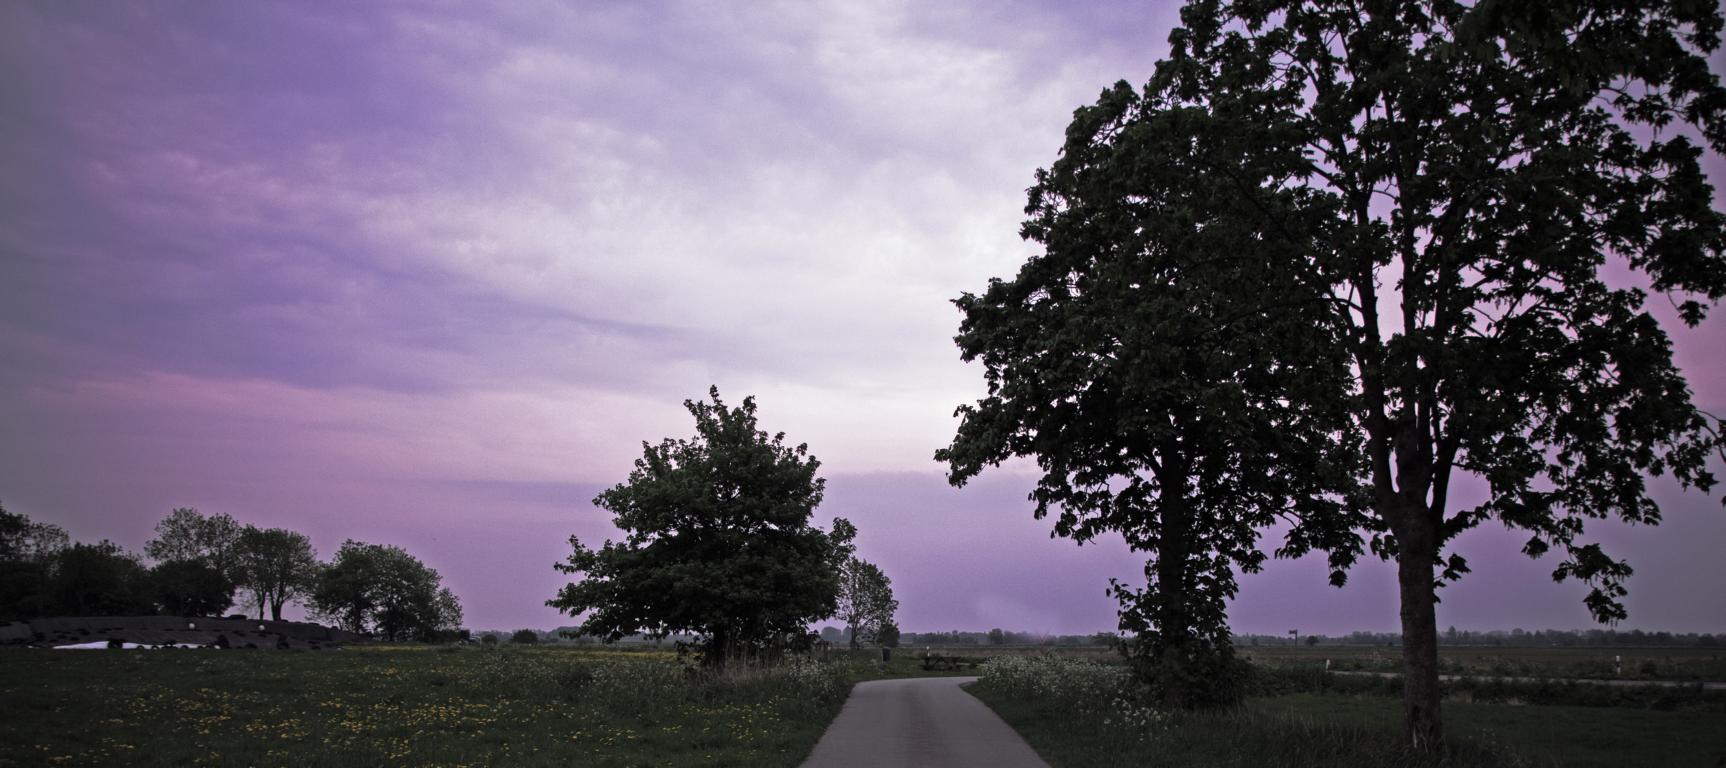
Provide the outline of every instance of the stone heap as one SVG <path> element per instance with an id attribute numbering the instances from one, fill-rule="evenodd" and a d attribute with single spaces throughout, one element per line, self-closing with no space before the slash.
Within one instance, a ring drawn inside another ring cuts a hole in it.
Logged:
<path id="1" fill-rule="evenodd" d="M 136 617 L 79 617 L 38 619 L 27 622 L 0 622 L 0 645 L 26 645 L 47 647 L 97 642 L 130 643 L 146 646 L 166 646 L 185 645 L 203 647 L 309 650 L 338 648 L 343 644 L 365 641 L 361 635 L 312 623 L 233 618 L 140 616 Z"/>

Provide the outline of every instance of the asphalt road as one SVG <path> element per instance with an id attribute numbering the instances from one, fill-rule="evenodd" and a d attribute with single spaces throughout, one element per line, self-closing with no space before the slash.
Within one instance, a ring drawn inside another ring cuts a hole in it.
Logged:
<path id="1" fill-rule="evenodd" d="M 820 740 L 803 768 L 885 768 L 906 767 L 1049 768 L 1015 731 L 979 701 L 958 687 L 976 677 L 932 677 L 872 681 L 856 684 L 839 715 Z"/>

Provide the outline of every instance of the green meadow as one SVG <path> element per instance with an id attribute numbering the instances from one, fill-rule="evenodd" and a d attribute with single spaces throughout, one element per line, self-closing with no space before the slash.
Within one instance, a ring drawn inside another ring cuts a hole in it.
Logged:
<path id="1" fill-rule="evenodd" d="M 825 659 L 786 663 L 769 670 L 714 676 L 686 668 L 669 651 L 582 647 L 500 648 L 408 646 L 354 646 L 340 651 L 300 652 L 192 650 L 122 651 L 65 651 L 14 648 L 0 651 L 0 766 L 68 765 L 449 766 L 513 765 L 520 766 L 794 766 L 802 761 L 843 703 L 853 681 L 870 677 L 922 673 L 907 656 L 885 668 L 873 660 L 835 652 Z"/>

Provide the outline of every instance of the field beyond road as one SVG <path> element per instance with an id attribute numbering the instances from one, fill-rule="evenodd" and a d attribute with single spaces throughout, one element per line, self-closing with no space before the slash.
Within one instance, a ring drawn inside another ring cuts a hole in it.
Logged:
<path id="1" fill-rule="evenodd" d="M 1449 684 L 1443 712 L 1450 755 L 1438 760 L 1403 747 L 1400 681 L 1323 673 L 1323 660 L 1284 657 L 1274 661 L 1262 659 L 1247 678 L 1245 706 L 1233 711 L 1164 713 L 1145 708 L 1125 668 L 1077 658 L 1024 657 L 987 666 L 972 692 L 994 709 L 1055 768 L 1102 766 L 1227 766 L 1231 767 L 1365 765 L 1407 768 L 1513 768 L 1523 766 L 1726 766 L 1726 729 L 1720 728 L 1726 695 L 1673 688 L 1638 689 L 1582 683 L 1501 683 L 1488 680 Z"/>

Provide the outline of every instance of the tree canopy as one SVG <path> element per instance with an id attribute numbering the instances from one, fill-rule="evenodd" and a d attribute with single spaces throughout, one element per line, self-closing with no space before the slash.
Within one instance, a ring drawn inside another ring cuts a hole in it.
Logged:
<path id="1" fill-rule="evenodd" d="M 442 585 L 439 573 L 399 547 L 369 544 L 349 539 L 340 547 L 331 563 L 320 571 L 307 601 L 313 615 L 356 633 L 373 633 L 391 640 L 433 640 L 461 626 L 462 610 L 456 595 Z"/>
<path id="2" fill-rule="evenodd" d="M 1058 161 L 1030 189 L 1022 235 L 1043 247 L 1011 280 L 992 280 L 983 294 L 966 294 L 955 302 L 964 315 L 957 342 L 965 359 L 983 363 L 989 396 L 959 409 L 961 422 L 952 445 L 936 453 L 957 485 L 1011 456 L 1034 456 L 1043 473 L 1032 496 L 1038 518 L 1055 512 L 1054 532 L 1082 543 L 1111 531 L 1148 556 L 1143 590 L 1112 584 L 1139 671 L 1167 706 L 1228 704 L 1234 695 L 1219 683 L 1233 669 L 1225 602 L 1237 592 L 1234 570 L 1257 571 L 1264 559 L 1257 533 L 1280 517 L 1329 522 L 1296 529 L 1281 551 L 1294 554 L 1325 546 L 1340 573 L 1360 547 L 1344 534 L 1359 499 L 1350 494 L 1355 451 L 1330 439 L 1349 418 L 1343 393 L 1350 372 L 1329 307 L 1311 299 L 1325 288 L 1306 248 L 1253 224 L 1263 211 L 1298 220 L 1323 215 L 1310 196 L 1297 188 L 1269 187 L 1254 197 L 1240 194 L 1236 180 L 1213 170 L 1232 163 L 1247 173 L 1273 162 L 1256 157 L 1258 146 L 1222 142 L 1227 123 L 1195 110 L 1165 109 L 1121 84 L 1076 113 Z"/>
<path id="3" fill-rule="evenodd" d="M 555 568 L 582 578 L 563 587 L 548 604 L 582 620 L 578 631 L 613 641 L 638 632 L 659 638 L 675 632 L 697 634 L 702 662 L 715 667 L 810 643 L 809 623 L 833 615 L 837 599 L 839 565 L 849 554 L 854 527 L 840 519 L 828 534 L 809 522 L 823 495 L 824 481 L 816 475 L 819 464 L 804 445 L 786 446 L 783 432 L 771 436 L 757 427 L 755 399 L 746 397 L 739 407 L 727 407 L 714 387 L 709 402 L 684 401 L 697 426 L 694 437 L 647 444 L 626 481 L 600 494 L 593 502 L 614 514 L 613 523 L 624 537 L 592 550 L 572 535 L 572 554 Z"/>
<path id="4" fill-rule="evenodd" d="M 214 566 L 201 559 L 163 561 L 150 570 L 149 577 L 153 598 L 158 609 L 166 615 L 187 616 L 222 615 L 233 603 L 233 597 L 236 586 Z"/>
<path id="5" fill-rule="evenodd" d="M 107 540 L 94 544 L 74 543 L 54 555 L 46 585 L 48 615 L 93 616 L 128 616 L 154 613 L 154 604 L 147 570 L 135 555 Z"/>
<path id="6" fill-rule="evenodd" d="M 851 644 L 854 649 L 864 642 L 881 642 L 884 630 L 892 625 L 899 604 L 893 595 L 890 578 L 877 566 L 853 555 L 842 561 L 839 574 L 839 588 L 836 616 L 848 626 Z"/>
<path id="7" fill-rule="evenodd" d="M 202 561 L 215 568 L 218 573 L 227 578 L 234 579 L 238 576 L 234 569 L 245 527 L 226 513 L 205 516 L 192 507 L 176 508 L 155 526 L 156 537 L 146 542 L 144 550 L 147 556 L 159 562 L 188 561 Z"/>
<path id="8" fill-rule="evenodd" d="M 1256 317 L 1293 303 L 1326 310 L 1306 317 L 1319 332 L 1286 339 L 1273 323 L 1247 328 L 1241 338 L 1280 366 L 1311 352 L 1327 363 L 1341 355 L 1350 376 L 1302 378 L 1277 404 L 1326 416 L 1341 402 L 1347 418 L 1316 430 L 1332 457 L 1360 448 L 1351 483 L 1326 494 L 1346 510 L 1358 505 L 1365 515 L 1297 515 L 1293 544 L 1329 546 L 1345 566 L 1356 536 L 1399 565 L 1408 738 L 1423 749 L 1440 743 L 1436 654 L 1436 585 L 1467 572 L 1467 563 L 1446 548 L 1457 535 L 1490 519 L 1527 532 L 1526 554 L 1559 553 L 1553 576 L 1589 584 L 1588 606 L 1600 620 L 1622 619 L 1626 565 L 1583 536 L 1587 519 L 1610 517 L 1649 525 L 1661 519 L 1645 478 L 1668 474 L 1686 487 L 1711 488 L 1708 458 L 1723 449 L 1717 423 L 1695 407 L 1648 296 L 1663 293 L 1679 322 L 1697 324 L 1726 290 L 1726 230 L 1699 162 L 1703 149 L 1726 150 L 1726 94 L 1706 65 L 1723 25 L 1714 4 L 1679 2 L 1330 2 L 1193 0 L 1170 39 L 1172 51 L 1142 92 L 1120 85 L 1076 115 L 1063 160 L 1091 170 L 1136 152 L 1143 164 L 1128 167 L 1079 214 L 1059 200 L 1047 210 L 1099 228 L 1123 222 L 1106 241 L 1136 249 L 1146 220 L 1152 237 L 1241 236 L 1239 253 L 1289 289 L 1235 302 L 1234 316 Z M 966 414 L 971 429 L 1011 448 L 1057 444 L 1078 403 L 1058 397 L 998 422 Z M 1191 250 L 1150 248 L 1137 285 L 1179 283 Z M 1219 184 L 1232 187 L 1233 201 L 1211 218 L 1161 204 Z M 1054 381 L 1108 379 L 1066 372 L 1107 358 L 1102 349 L 1087 356 L 1051 355 L 1037 365 Z M 1151 324 L 1139 346 L 1198 346 L 1190 326 Z M 1215 369 L 1171 370 L 1177 392 L 1216 381 L 1216 372 L 1252 370 L 1235 360 Z M 1484 480 L 1486 500 L 1459 507 L 1452 499 L 1453 480 L 1464 473 Z M 1240 413 L 1235 401 L 1200 399 L 1195 413 L 1218 419 Z M 1214 552 L 1238 553 L 1245 527 L 1207 542 Z M 1117 463 L 1117 454 L 1096 453 L 1075 466 L 1074 474 Z M 1076 285 L 1107 270 L 1083 263 L 1065 276 Z M 1053 305 L 1068 296 L 1054 280 L 1039 289 Z M 1027 236 L 1043 234 L 1035 190 Z"/>
<path id="9" fill-rule="evenodd" d="M 319 564 L 309 539 L 306 535 L 282 528 L 259 529 L 248 525 L 241 531 L 235 550 L 235 581 L 249 596 L 247 602 L 257 608 L 261 619 L 267 607 L 272 618 L 279 621 L 286 604 L 300 599 L 312 590 L 318 574 Z"/>

